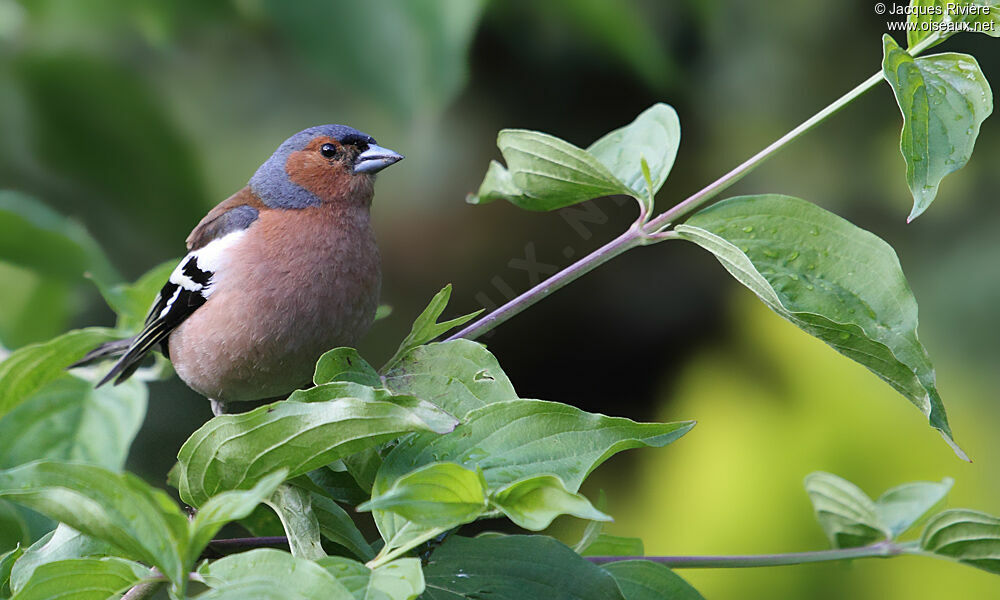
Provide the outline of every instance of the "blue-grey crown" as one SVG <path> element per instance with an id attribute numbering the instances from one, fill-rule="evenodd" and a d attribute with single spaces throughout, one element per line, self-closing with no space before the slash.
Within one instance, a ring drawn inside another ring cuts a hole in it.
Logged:
<path id="1" fill-rule="evenodd" d="M 311 192 L 291 181 L 285 169 L 286 162 L 291 153 L 304 149 L 310 141 L 319 136 L 328 136 L 342 143 L 352 143 L 363 142 L 374 144 L 375 140 L 370 136 L 353 128 L 343 125 L 331 124 L 310 127 L 295 134 L 282 143 L 267 161 L 263 163 L 249 181 L 250 188 L 264 203 L 273 208 L 295 209 L 322 204 L 321 200 Z"/>

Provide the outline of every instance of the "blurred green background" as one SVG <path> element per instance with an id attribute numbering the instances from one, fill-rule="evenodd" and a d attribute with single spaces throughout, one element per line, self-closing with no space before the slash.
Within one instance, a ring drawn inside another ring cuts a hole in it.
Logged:
<path id="1" fill-rule="evenodd" d="M 446 282 L 455 283 L 454 312 L 495 305 L 614 236 L 634 218 L 636 207 L 610 198 L 553 215 L 524 213 L 502 202 L 476 208 L 463 203 L 497 153 L 494 134 L 503 126 L 541 129 L 583 146 L 660 100 L 677 107 L 683 129 L 682 151 L 658 203 L 672 205 L 769 143 L 878 69 L 885 21 L 868 2 L 810 3 L 773 0 L 507 0 L 226 1 L 0 0 L 0 189 L 18 191 L 2 202 L 39 202 L 72 219 L 71 235 L 89 231 L 112 259 L 100 269 L 132 279 L 162 261 L 184 254 L 183 238 L 209 208 L 238 189 L 284 138 L 309 125 L 333 122 L 356 126 L 408 158 L 379 177 L 373 216 L 384 259 L 384 301 L 394 314 L 376 325 L 360 349 L 373 364 L 386 360 L 428 298 Z M 761 553 L 822 549 L 826 544 L 800 483 L 811 470 L 828 470 L 855 481 L 872 496 L 905 481 L 956 478 L 949 503 L 1000 514 L 998 416 L 1000 264 L 1000 124 L 986 121 L 970 165 L 945 180 L 936 204 L 911 226 L 904 223 L 911 202 L 897 145 L 901 121 L 889 87 L 883 84 L 740 183 L 731 193 L 781 192 L 811 200 L 882 236 L 895 246 L 921 307 L 921 337 L 938 366 L 940 386 L 957 438 L 976 462 L 960 463 L 914 408 L 875 377 L 769 313 L 704 251 L 678 242 L 634 250 L 504 325 L 486 340 L 522 394 L 638 419 L 698 419 L 699 427 L 666 450 L 634 452 L 601 469 L 586 492 L 607 491 L 614 534 L 642 536 L 649 554 Z M 968 568 L 923 558 L 853 564 L 682 573 L 709 598 L 1000 598 L 1000 580 Z M 0 345 L 12 349 L 87 324 L 111 325 L 112 315 L 81 271 L 89 250 L 18 235 L 19 224 L 7 218 L 0 231 Z M 145 423 L 128 465 L 152 482 L 162 482 L 182 441 L 211 414 L 206 402 L 175 380 L 154 385 Z M 1000 82 L 1000 41 L 964 34 L 943 48 L 973 53 L 992 80 Z M 560 521 L 561 534 L 572 537 L 580 524 Z"/>

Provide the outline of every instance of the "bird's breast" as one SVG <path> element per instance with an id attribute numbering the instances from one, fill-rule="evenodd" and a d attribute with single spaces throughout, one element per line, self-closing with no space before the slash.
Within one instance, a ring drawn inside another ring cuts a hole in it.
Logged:
<path id="1" fill-rule="evenodd" d="M 209 397 L 225 402 L 251 400 L 282 396 L 310 382 L 317 358 L 325 351 L 338 346 L 354 346 L 371 325 L 378 302 L 380 285 L 380 261 L 366 207 L 350 207 L 332 211 L 328 205 L 296 210 L 264 210 L 228 255 L 226 262 L 215 272 L 212 296 L 170 336 L 169 352 L 179 376 L 192 388 Z"/>

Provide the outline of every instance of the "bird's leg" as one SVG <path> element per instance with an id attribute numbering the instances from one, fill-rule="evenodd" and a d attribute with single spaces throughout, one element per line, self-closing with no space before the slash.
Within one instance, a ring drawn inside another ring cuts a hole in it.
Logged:
<path id="1" fill-rule="evenodd" d="M 213 415 L 218 416 L 222 415 L 227 414 L 226 410 L 226 406 L 224 402 L 214 399 L 209 398 L 210 404 Z"/>

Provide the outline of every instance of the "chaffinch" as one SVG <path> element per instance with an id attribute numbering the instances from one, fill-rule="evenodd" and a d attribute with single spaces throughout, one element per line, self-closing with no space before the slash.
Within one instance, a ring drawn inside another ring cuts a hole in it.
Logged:
<path id="1" fill-rule="evenodd" d="M 304 130 L 287 139 L 250 179 L 248 185 L 210 211 L 185 240 L 189 251 L 172 273 L 151 308 L 141 332 L 133 338 L 106 343 L 89 353 L 74 367 L 108 357 L 121 356 L 99 386 L 113 379 L 116 385 L 132 375 L 148 352 L 158 348 L 172 363 L 179 377 L 190 387 L 213 401 L 213 411 L 225 403 L 279 398 L 310 382 L 316 360 L 330 348 L 355 345 L 373 322 L 380 291 L 380 258 L 369 219 L 375 173 L 401 160 L 404 156 L 377 145 L 372 137 L 344 125 L 324 125 Z"/>

